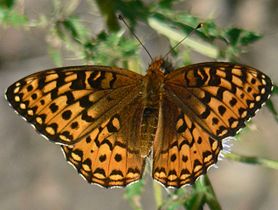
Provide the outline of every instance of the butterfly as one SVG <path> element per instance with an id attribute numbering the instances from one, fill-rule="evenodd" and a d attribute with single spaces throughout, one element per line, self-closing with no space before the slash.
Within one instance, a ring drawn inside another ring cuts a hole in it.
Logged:
<path id="1" fill-rule="evenodd" d="M 6 97 L 12 107 L 25 119 L 35 127 L 38 132 L 50 141 L 61 145 L 66 158 L 88 182 L 100 185 L 107 188 L 114 187 L 122 187 L 141 179 L 147 158 L 152 158 L 152 177 L 166 187 L 178 188 L 188 184 L 193 184 L 199 176 L 206 173 L 209 167 L 215 164 L 222 149 L 224 140 L 235 135 L 266 101 L 270 96 L 272 89 L 272 83 L 269 77 L 260 71 L 245 65 L 222 62 L 209 62 L 190 65 L 174 70 L 169 66 L 167 61 L 158 57 L 151 62 L 144 76 L 123 68 L 104 66 L 81 66 L 65 67 L 47 70 L 32 74 L 12 84 L 6 91 Z"/>

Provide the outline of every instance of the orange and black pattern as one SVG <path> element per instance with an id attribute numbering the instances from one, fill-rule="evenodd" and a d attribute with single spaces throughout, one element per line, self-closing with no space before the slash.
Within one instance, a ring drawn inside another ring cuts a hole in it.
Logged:
<path id="1" fill-rule="evenodd" d="M 167 187 L 175 187 L 193 183 L 201 174 L 205 174 L 210 166 L 217 162 L 217 158 L 222 148 L 222 140 L 230 136 L 234 136 L 241 128 L 245 126 L 244 122 L 254 115 L 270 95 L 272 87 L 271 80 L 264 74 L 250 67 L 237 64 L 214 62 L 212 63 L 204 63 L 187 66 L 177 70 L 165 76 L 165 95 L 161 103 L 161 120 L 158 125 L 157 139 L 154 145 L 153 178 L 157 180 Z"/>
<path id="2" fill-rule="evenodd" d="M 101 66 L 80 66 L 59 68 L 36 73 L 19 80 L 9 87 L 6 93 L 7 100 L 18 113 L 29 122 L 45 137 L 50 141 L 61 145 L 67 159 L 88 182 L 107 187 L 125 186 L 142 178 L 146 159 L 152 154 L 153 164 L 152 177 L 167 187 L 179 187 L 192 183 L 201 175 L 206 173 L 208 168 L 217 162 L 218 156 L 222 149 L 222 140 L 230 136 L 234 136 L 267 100 L 272 90 L 272 84 L 270 78 L 258 70 L 245 65 L 219 62 L 203 63 L 191 65 L 169 72 L 163 69 L 165 61 L 157 58 L 149 67 L 145 76 L 120 68 Z"/>

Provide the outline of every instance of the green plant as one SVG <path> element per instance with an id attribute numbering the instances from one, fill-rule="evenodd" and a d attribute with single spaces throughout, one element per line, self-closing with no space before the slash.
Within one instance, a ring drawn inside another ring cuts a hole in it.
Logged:
<path id="1" fill-rule="evenodd" d="M 83 59 L 85 63 L 112 65 L 121 66 L 130 69 L 140 69 L 140 60 L 138 49 L 140 46 L 136 40 L 132 37 L 127 38 L 124 34 L 116 15 L 120 12 L 129 22 L 133 30 L 136 26 L 139 20 L 157 32 L 166 37 L 173 46 L 193 30 L 199 23 L 203 23 L 203 27 L 195 32 L 195 35 L 187 38 L 181 45 L 186 45 L 186 50 L 181 47 L 173 49 L 171 53 L 173 57 L 183 61 L 183 64 L 192 63 L 189 54 L 192 50 L 209 57 L 213 59 L 236 61 L 237 57 L 252 43 L 262 38 L 262 35 L 239 28 L 220 28 L 215 24 L 213 20 L 203 20 L 183 11 L 172 10 L 172 5 L 176 2 L 173 0 L 161 0 L 157 2 L 146 5 L 140 0 L 131 1 L 117 0 L 95 1 L 104 18 L 108 32 L 102 31 L 95 35 L 92 29 L 83 21 L 82 17 L 74 14 L 80 2 L 77 0 L 72 0 L 64 7 L 59 0 L 53 2 L 53 16 L 49 22 L 46 16 L 42 14 L 36 19 L 31 19 L 26 16 L 15 8 L 16 4 L 16 0 L 2 0 L 0 4 L 0 22 L 3 27 L 20 27 L 23 29 L 27 29 L 31 27 L 44 29 L 47 33 L 46 37 L 49 44 L 49 53 L 54 63 L 58 66 L 63 66 L 63 48 L 70 52 L 77 58 Z M 220 205 L 217 199 L 212 186 L 207 176 L 204 176 L 195 183 L 191 192 L 186 189 L 179 189 L 170 193 L 167 199 L 163 201 L 163 197 L 162 188 L 154 183 L 154 188 L 156 204 L 159 209 L 173 210 L 182 206 L 186 209 L 202 209 L 206 203 L 211 209 L 221 209 Z M 257 157 L 248 157 L 231 153 L 226 155 L 227 158 L 249 164 L 257 164 L 274 169 L 278 169 L 278 161 L 264 159 Z M 125 197 L 134 209 L 141 209 L 140 199 L 144 186 L 143 182 L 139 182 L 130 186 L 126 190 Z M 269 99 L 267 106 L 278 122 L 278 115 L 273 102 Z M 228 43 L 221 49 L 213 43 L 218 40 Z M 88 14 L 93 6 L 93 2 L 88 0 Z M 277 95 L 278 91 L 277 85 L 272 93 Z"/>

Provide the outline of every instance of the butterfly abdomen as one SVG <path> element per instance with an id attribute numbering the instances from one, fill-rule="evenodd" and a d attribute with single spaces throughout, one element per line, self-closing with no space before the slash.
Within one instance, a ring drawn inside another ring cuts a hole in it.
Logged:
<path id="1" fill-rule="evenodd" d="M 143 113 L 143 117 L 141 127 L 141 133 L 140 152 L 142 157 L 145 157 L 149 155 L 151 148 L 151 147 L 153 144 L 154 139 L 157 127 L 158 119 L 158 109 L 154 108 L 145 108 Z"/>

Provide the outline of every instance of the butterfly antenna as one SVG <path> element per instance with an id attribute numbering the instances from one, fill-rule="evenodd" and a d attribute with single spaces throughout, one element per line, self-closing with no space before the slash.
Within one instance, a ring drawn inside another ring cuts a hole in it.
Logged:
<path id="1" fill-rule="evenodd" d="M 127 23 L 123 17 L 124 16 L 120 15 L 118 16 L 119 20 L 121 20 L 123 22 L 132 34 L 137 40 L 144 49 L 150 58 L 152 62 L 153 60 L 153 58 L 147 49 L 138 37 L 133 31 L 132 29 L 131 31 L 131 28 Z"/>
<path id="2" fill-rule="evenodd" d="M 163 56 L 163 59 L 165 59 L 165 57 L 166 57 L 176 48 L 186 39 L 197 30 L 203 26 L 203 23 L 199 23 L 195 28 L 190 31 L 190 33 L 189 33 L 181 40 L 173 47 Z"/>

